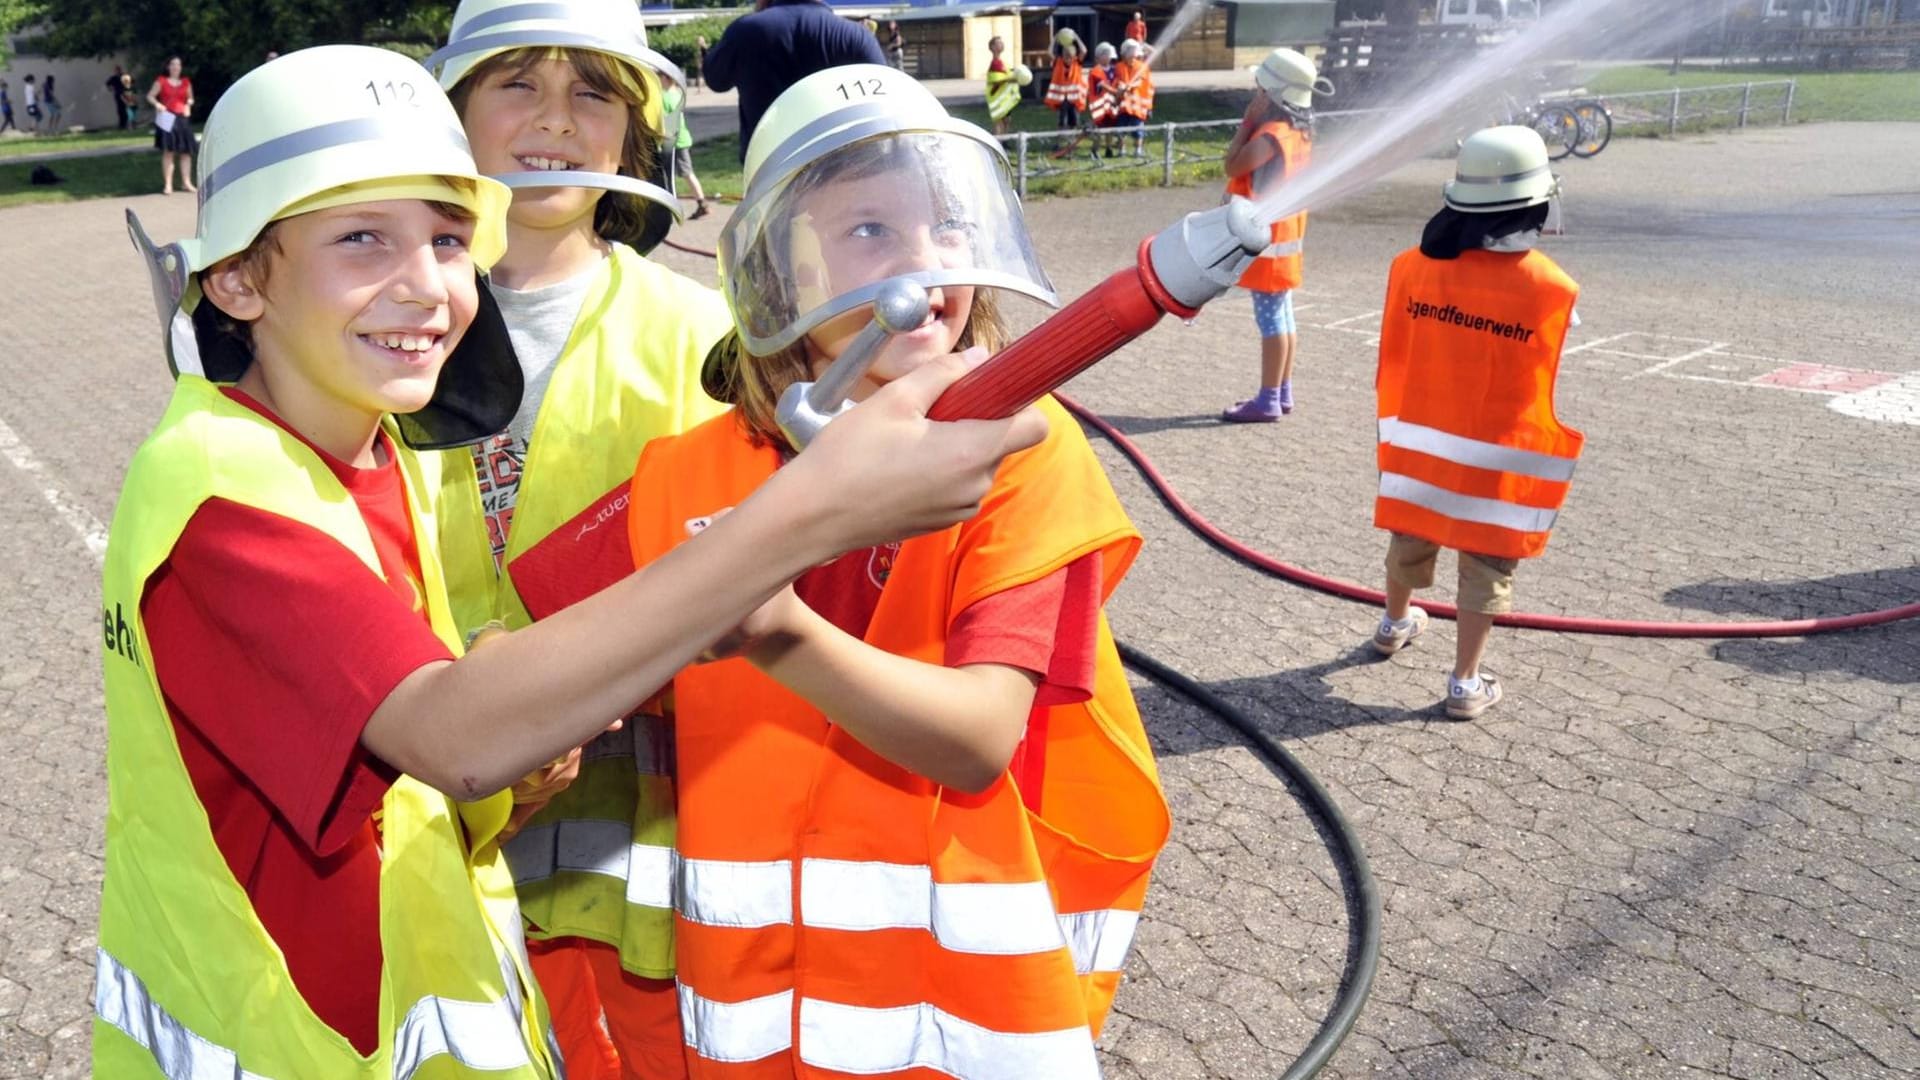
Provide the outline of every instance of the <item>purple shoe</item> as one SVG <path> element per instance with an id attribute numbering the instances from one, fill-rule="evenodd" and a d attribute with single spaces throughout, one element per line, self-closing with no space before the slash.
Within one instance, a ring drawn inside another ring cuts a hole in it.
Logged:
<path id="1" fill-rule="evenodd" d="M 1278 405 L 1279 411 L 1283 414 L 1290 415 L 1294 408 L 1294 402 L 1289 379 L 1282 382 L 1279 388 Z"/>
<path id="2" fill-rule="evenodd" d="M 1283 414 L 1282 407 L 1276 403 L 1270 404 L 1257 398 L 1253 398 L 1241 402 L 1221 412 L 1221 420 L 1231 423 L 1268 423 L 1277 422 Z"/>

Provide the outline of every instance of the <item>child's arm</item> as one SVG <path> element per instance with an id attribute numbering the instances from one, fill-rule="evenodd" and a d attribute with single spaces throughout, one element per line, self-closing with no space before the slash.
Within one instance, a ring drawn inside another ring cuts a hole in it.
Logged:
<path id="1" fill-rule="evenodd" d="M 1046 419 L 1032 409 L 1007 422 L 933 423 L 924 412 L 970 364 L 957 356 L 922 365 L 828 427 L 809 449 L 701 534 L 607 590 L 457 661 L 428 663 L 402 680 L 367 721 L 361 742 L 381 760 L 457 798 L 472 799 L 494 793 L 597 734 L 616 718 L 627 714 L 801 572 L 842 552 L 940 528 L 975 514 L 1004 455 L 1037 443 L 1046 434 Z"/>
<path id="2" fill-rule="evenodd" d="M 936 783 L 970 793 L 982 791 L 1003 774 L 1024 733 L 1041 677 L 1029 671 L 1000 664 L 978 664 L 949 668 L 894 655 L 842 632 L 787 591 L 769 605 L 783 629 L 762 639 L 746 655 L 769 676 L 822 711 L 835 724 L 880 756 Z"/>

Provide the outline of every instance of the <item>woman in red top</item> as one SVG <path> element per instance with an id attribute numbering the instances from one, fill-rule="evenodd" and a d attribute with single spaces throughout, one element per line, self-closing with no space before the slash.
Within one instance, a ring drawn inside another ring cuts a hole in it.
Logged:
<path id="1" fill-rule="evenodd" d="M 163 194 L 172 194 L 175 157 L 179 157 L 181 182 L 187 192 L 197 192 L 192 175 L 193 156 L 196 146 L 190 120 L 194 100 L 191 81 L 182 75 L 182 59 L 176 55 L 167 61 L 165 74 L 156 78 L 146 98 L 155 110 L 155 146 L 163 155 Z"/>

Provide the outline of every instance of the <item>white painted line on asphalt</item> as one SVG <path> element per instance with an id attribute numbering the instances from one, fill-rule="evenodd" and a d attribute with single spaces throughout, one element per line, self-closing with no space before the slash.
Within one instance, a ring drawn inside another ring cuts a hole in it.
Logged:
<path id="1" fill-rule="evenodd" d="M 44 466 L 5 421 L 0 419 L 0 452 L 38 488 L 42 496 L 60 517 L 80 538 L 97 563 L 102 560 L 107 547 L 108 531 L 98 519 L 68 496 L 51 478 Z"/>
<path id="2" fill-rule="evenodd" d="M 1881 422 L 1920 426 L 1920 373 L 1910 373 L 1883 384 L 1853 393 L 1836 396 L 1829 400 L 1829 407 L 1844 415 Z"/>
<path id="3" fill-rule="evenodd" d="M 1688 361 L 1712 354 L 1729 343 L 1713 342 L 1703 347 L 1664 361 L 1623 377 L 1628 380 L 1648 375 L 1660 374 L 1671 368 Z"/>
<path id="4" fill-rule="evenodd" d="M 1634 335 L 1634 332 L 1625 332 L 1597 339 L 1563 350 L 1562 357 L 1569 357 Z"/>
<path id="5" fill-rule="evenodd" d="M 1324 329 L 1339 329 L 1344 328 L 1345 324 L 1379 318 L 1383 315 L 1383 310 L 1374 310 L 1362 314 L 1341 319 L 1320 326 Z"/>

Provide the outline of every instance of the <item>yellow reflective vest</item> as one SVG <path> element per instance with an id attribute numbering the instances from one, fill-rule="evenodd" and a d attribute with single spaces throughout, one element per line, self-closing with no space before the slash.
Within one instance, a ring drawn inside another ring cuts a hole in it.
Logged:
<path id="1" fill-rule="evenodd" d="M 303 522 L 330 536 L 380 576 L 380 563 L 357 505 L 323 461 L 299 440 L 196 376 L 181 376 L 166 414 L 130 465 L 110 535 L 103 584 L 103 653 L 108 720 L 106 864 L 96 968 L 93 1074 L 102 1078 L 209 1077 L 336 1080 L 548 1080 L 560 1073 L 543 1005 L 528 967 L 510 878 L 496 837 L 511 808 L 507 794 L 461 805 L 410 777 L 400 777 L 383 800 L 380 910 L 383 959 L 379 1047 L 367 1058 L 312 1013 L 219 850 L 179 752 L 139 610 L 145 588 L 202 502 L 217 497 Z M 427 608 L 434 631 L 457 653 L 459 644 L 432 544 L 421 543 L 420 560 Z M 401 449 L 417 537 L 432 536 L 417 460 Z"/>
<path id="2" fill-rule="evenodd" d="M 597 272 L 536 414 L 501 569 L 494 566 L 474 463 L 468 450 L 447 451 L 439 462 L 440 535 L 454 611 L 464 633 L 497 618 L 515 630 L 533 621 L 513 586 L 512 561 L 613 490 L 624 492 L 644 444 L 658 436 L 678 433 L 724 411 L 700 388 L 699 369 L 710 347 L 733 326 L 720 294 L 617 244 Z M 670 886 L 675 819 L 668 734 L 658 718 L 638 717 L 587 745 L 579 778 L 506 845 L 531 937 L 579 936 L 617 946 L 626 970 L 654 979 L 673 976 Z"/>

